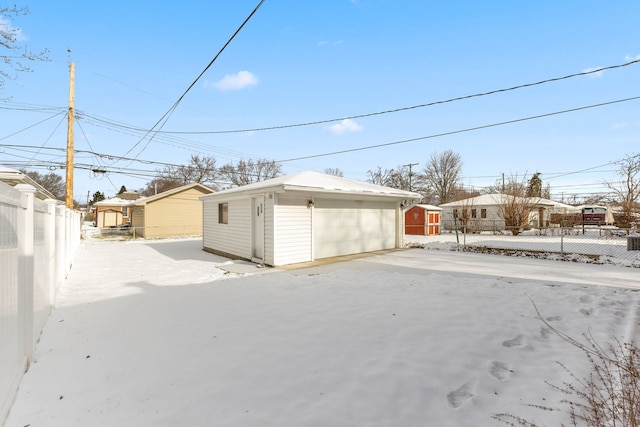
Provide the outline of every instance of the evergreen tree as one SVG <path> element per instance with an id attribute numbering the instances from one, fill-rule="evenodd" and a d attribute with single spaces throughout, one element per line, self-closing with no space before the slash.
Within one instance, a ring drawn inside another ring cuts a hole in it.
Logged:
<path id="1" fill-rule="evenodd" d="M 528 183 L 526 193 L 526 197 L 542 197 L 542 181 L 540 177 L 541 173 L 537 172 L 528 180 Z"/>
<path id="2" fill-rule="evenodd" d="M 90 202 L 90 205 L 92 205 L 100 201 L 105 200 L 105 198 L 104 193 L 98 191 L 94 193 Z"/>

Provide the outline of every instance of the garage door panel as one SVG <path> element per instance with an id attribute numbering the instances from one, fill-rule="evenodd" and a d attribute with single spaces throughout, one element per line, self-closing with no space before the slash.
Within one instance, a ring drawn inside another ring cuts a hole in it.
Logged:
<path id="1" fill-rule="evenodd" d="M 341 200 L 316 200 L 314 211 L 314 258 L 321 258 L 394 248 L 396 241 L 396 210 L 394 202 L 373 202 Z"/>

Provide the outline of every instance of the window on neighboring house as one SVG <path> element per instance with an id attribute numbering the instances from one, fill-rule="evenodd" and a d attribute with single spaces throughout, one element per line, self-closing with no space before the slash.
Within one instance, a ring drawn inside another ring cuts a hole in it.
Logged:
<path id="1" fill-rule="evenodd" d="M 223 224 L 227 224 L 228 222 L 228 203 L 219 203 L 218 206 L 218 223 Z"/>
<path id="2" fill-rule="evenodd" d="M 455 209 L 454 208 L 453 213 L 454 218 L 458 218 L 458 209 Z"/>
<path id="3" fill-rule="evenodd" d="M 123 218 L 124 217 L 128 217 L 128 207 L 122 207 Z"/>
<path id="4" fill-rule="evenodd" d="M 471 209 L 471 218 L 477 218 L 477 210 L 475 209 Z"/>
<path id="5" fill-rule="evenodd" d="M 486 220 L 487 216 L 487 211 L 484 207 L 482 210 L 481 208 L 481 218 L 485 218 Z"/>

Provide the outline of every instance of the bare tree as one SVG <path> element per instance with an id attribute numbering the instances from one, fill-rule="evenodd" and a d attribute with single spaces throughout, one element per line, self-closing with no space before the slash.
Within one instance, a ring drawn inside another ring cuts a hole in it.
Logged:
<path id="1" fill-rule="evenodd" d="M 140 195 L 145 196 L 152 196 L 184 185 L 179 181 L 168 178 L 161 177 L 157 177 L 152 180 L 146 184 L 146 186 L 138 191 Z"/>
<path id="2" fill-rule="evenodd" d="M 66 188 L 65 182 L 63 181 L 62 177 L 52 172 L 45 174 L 41 174 L 35 171 L 29 171 L 22 169 L 20 171 L 32 179 L 51 193 L 58 200 L 65 200 Z"/>
<path id="3" fill-rule="evenodd" d="M 182 165 L 175 167 L 169 167 L 165 168 L 164 173 L 160 176 L 179 182 L 183 185 L 194 183 L 200 183 L 204 184 L 209 183 L 213 183 L 217 177 L 216 160 L 215 158 L 208 156 L 191 155 L 191 157 L 188 165 Z"/>
<path id="4" fill-rule="evenodd" d="M 395 169 L 383 169 L 378 165 L 376 170 L 367 170 L 368 177 L 367 181 L 374 184 L 385 186 L 402 190 L 410 191 L 412 186 L 409 167 L 405 166 L 399 166 Z"/>
<path id="5" fill-rule="evenodd" d="M 640 213 L 640 154 L 629 155 L 624 159 L 618 162 L 619 168 L 617 173 L 622 180 L 618 182 L 605 182 L 606 186 L 615 193 L 616 201 L 620 206 L 622 215 L 619 222 L 623 223 L 628 226 L 631 222 L 635 221 L 637 214 Z"/>
<path id="6" fill-rule="evenodd" d="M 344 175 L 343 171 L 338 168 L 325 168 L 324 171 L 325 174 L 330 175 L 341 177 L 344 177 Z"/>
<path id="7" fill-rule="evenodd" d="M 393 172 L 390 177 L 390 180 L 388 186 L 394 188 L 407 191 L 412 191 L 412 177 L 410 173 L 410 169 L 406 166 L 398 166 Z"/>
<path id="8" fill-rule="evenodd" d="M 29 13 L 28 7 L 19 7 L 15 6 L 9 7 L 4 7 L 0 6 L 0 48 L 0 65 L 0 90 L 4 88 L 5 81 L 9 80 L 13 80 L 17 78 L 18 73 L 33 71 L 26 63 L 37 61 L 48 61 L 46 49 L 38 53 L 34 53 L 27 50 L 25 45 L 22 44 L 20 39 L 21 29 L 11 24 L 11 19 L 21 15 L 25 15 Z M 7 19 L 1 19 L 3 17 Z"/>
<path id="9" fill-rule="evenodd" d="M 377 166 L 376 170 L 367 170 L 367 177 L 368 175 L 367 181 L 373 184 L 384 186 L 388 186 L 388 185 L 391 180 L 391 176 L 395 171 L 392 169 L 386 169 L 382 170 L 381 166 Z"/>
<path id="10" fill-rule="evenodd" d="M 464 198 L 466 199 L 461 199 L 462 201 L 460 205 L 454 211 L 454 217 L 456 221 L 458 228 L 465 232 L 474 232 L 476 227 L 474 223 L 477 217 L 475 206 L 473 198 Z"/>
<path id="11" fill-rule="evenodd" d="M 250 159 L 248 161 L 240 160 L 235 166 L 230 163 L 219 169 L 220 177 L 236 186 L 241 186 L 274 178 L 282 174 L 281 166 L 273 160 L 263 159 L 254 160 Z"/>
<path id="12" fill-rule="evenodd" d="M 148 183 L 140 192 L 143 196 L 149 196 L 173 189 L 187 184 L 198 183 L 214 187 L 218 174 L 216 167 L 216 159 L 209 156 L 204 156 L 192 155 L 188 165 L 168 166 L 161 170 L 157 171 L 158 176 Z"/>
<path id="13" fill-rule="evenodd" d="M 455 200 L 456 189 L 459 188 L 463 163 L 460 154 L 454 152 L 450 150 L 446 150 L 441 153 L 434 152 L 425 165 L 423 171 L 423 179 L 425 189 L 434 195 L 439 205 L 445 203 Z"/>
<path id="14" fill-rule="evenodd" d="M 499 208 L 499 214 L 503 219 L 507 228 L 513 235 L 517 235 L 530 227 L 530 223 L 531 213 L 538 209 L 538 214 L 540 223 L 539 226 L 542 226 L 543 214 L 542 210 L 538 208 L 540 198 L 527 196 L 528 182 L 525 177 L 521 180 L 516 176 L 510 178 L 502 184 L 502 192 L 495 197 L 499 198 L 496 202 Z"/>

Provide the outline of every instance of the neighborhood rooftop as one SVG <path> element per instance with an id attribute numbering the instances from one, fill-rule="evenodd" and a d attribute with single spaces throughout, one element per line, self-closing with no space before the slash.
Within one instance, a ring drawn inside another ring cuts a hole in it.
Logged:
<path id="1" fill-rule="evenodd" d="M 324 174 L 312 171 L 307 171 L 300 173 L 282 176 L 268 180 L 217 192 L 203 197 L 204 198 L 248 192 L 256 191 L 261 192 L 272 191 L 297 190 L 309 190 L 319 192 L 329 191 L 333 192 L 336 191 L 353 194 L 370 194 L 395 196 L 403 198 L 419 199 L 423 198 L 420 194 L 377 185 L 336 176 Z"/>

